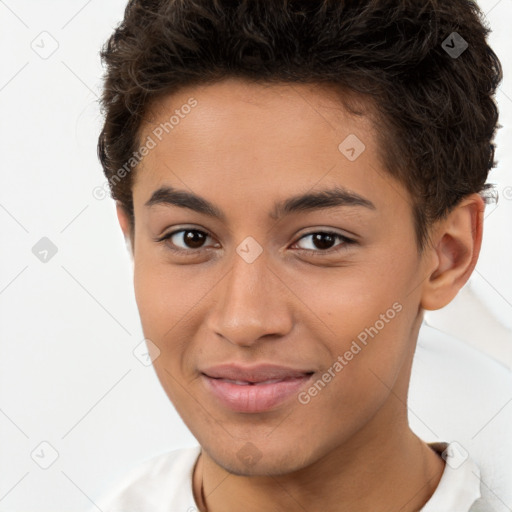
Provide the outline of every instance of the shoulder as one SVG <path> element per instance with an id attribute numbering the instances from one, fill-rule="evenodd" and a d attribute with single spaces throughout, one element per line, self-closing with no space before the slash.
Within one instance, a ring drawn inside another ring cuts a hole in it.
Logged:
<path id="1" fill-rule="evenodd" d="M 492 506 L 489 510 L 502 510 L 502 504 L 512 502 L 512 440 L 510 436 L 510 426 L 512 422 L 512 372 L 508 367 L 457 339 L 430 327 L 422 325 L 412 368 L 408 405 L 410 425 L 413 431 L 421 438 L 428 442 L 446 440 L 452 445 L 448 451 L 472 460 L 479 469 L 482 498 L 474 504 L 474 510 L 482 510 L 481 501 Z M 466 463 L 457 472 L 466 467 Z"/>
<path id="2" fill-rule="evenodd" d="M 471 510 L 477 500 L 481 499 L 480 473 L 479 469 L 475 463 L 458 443 L 435 442 L 428 444 L 437 454 L 445 460 L 445 467 L 440 481 L 434 493 L 429 500 L 421 510 L 421 512 L 467 512 Z"/>
<path id="3" fill-rule="evenodd" d="M 101 497 L 94 510 L 100 509 L 104 512 L 133 512 L 137 511 L 152 512 L 167 512 L 173 509 L 187 511 L 189 507 L 195 507 L 192 491 L 192 475 L 194 466 L 200 452 L 200 445 L 166 452 L 146 460 L 131 470 L 108 492 Z"/>

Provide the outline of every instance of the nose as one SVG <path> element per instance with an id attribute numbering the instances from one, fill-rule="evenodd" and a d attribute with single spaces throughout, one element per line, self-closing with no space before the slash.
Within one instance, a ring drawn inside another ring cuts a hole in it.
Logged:
<path id="1" fill-rule="evenodd" d="M 208 324 L 210 331 L 237 345 L 248 347 L 258 343 L 261 338 L 278 338 L 284 336 L 292 329 L 293 323 L 290 298 L 293 294 L 287 287 L 278 271 L 270 267 L 264 251 L 256 260 L 250 263 L 246 261 L 236 253 L 233 258 L 233 263 L 231 268 L 215 289 L 214 301 L 216 305 L 209 311 Z"/>

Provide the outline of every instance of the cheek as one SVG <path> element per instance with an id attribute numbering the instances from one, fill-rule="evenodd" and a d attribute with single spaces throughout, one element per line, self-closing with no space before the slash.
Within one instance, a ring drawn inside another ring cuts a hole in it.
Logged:
<path id="1" fill-rule="evenodd" d="M 337 305 L 330 316 L 329 327 L 335 333 L 323 339 L 328 343 L 330 359 L 324 361 L 325 365 L 319 373 L 317 380 L 299 397 L 306 413 L 302 418 L 304 428 L 318 428 L 320 423 L 325 432 L 331 432 L 333 437 L 349 435 L 370 420 L 373 416 L 389 398 L 391 391 L 399 380 L 410 351 L 410 328 L 414 308 L 406 309 L 401 303 L 378 299 L 371 296 L 366 296 L 357 301 L 347 300 Z M 337 314 L 336 322 L 332 321 Z"/>
<path id="2" fill-rule="evenodd" d="M 159 356 L 153 361 L 153 365 L 167 393 L 173 393 L 177 383 L 170 375 L 179 375 L 187 381 L 195 377 L 193 370 L 197 362 L 195 358 L 202 350 L 201 346 L 196 345 L 197 331 L 205 320 L 209 308 L 205 307 L 218 280 L 218 273 L 205 271 L 200 275 L 201 270 L 192 266 L 172 266 L 152 258 L 145 260 L 141 257 L 134 265 L 134 286 L 136 301 L 145 338 L 151 340 L 159 349 Z"/>
<path id="3" fill-rule="evenodd" d="M 404 266 L 398 271 L 399 264 L 388 258 L 388 264 L 365 265 L 364 269 L 346 268 L 315 275 L 303 274 L 294 290 L 317 318 L 308 313 L 310 329 L 315 329 L 316 339 L 323 339 L 331 361 L 323 361 L 336 377 L 332 379 L 342 396 L 342 400 L 349 400 L 349 395 L 354 393 L 358 396 L 369 387 L 386 389 L 383 383 L 393 383 L 409 351 L 411 326 L 417 315 L 417 306 L 414 297 L 410 295 L 409 276 Z"/>
<path id="4" fill-rule="evenodd" d="M 134 269 L 134 289 L 136 301 L 141 321 L 145 336 L 151 338 L 160 339 L 165 325 L 171 326 L 172 317 L 171 313 L 174 309 L 171 307 L 167 307 L 169 297 L 172 293 L 168 287 L 165 279 L 161 279 L 155 271 L 154 267 L 140 258 L 135 262 Z"/>
<path id="5" fill-rule="evenodd" d="M 397 276 L 395 265 L 386 266 L 372 265 L 364 265 L 335 269 L 322 269 L 322 272 L 303 272 L 292 280 L 294 293 L 300 300 L 321 322 L 318 328 L 324 327 L 328 339 L 336 338 L 341 341 L 356 336 L 379 321 L 381 316 L 391 309 L 388 316 L 393 320 L 396 315 L 392 305 L 398 302 L 402 304 L 408 292 L 406 285 L 408 278 L 403 275 Z M 309 313 L 306 317 L 313 320 L 313 316 Z"/>
<path id="6" fill-rule="evenodd" d="M 183 392 L 183 379 L 189 380 L 189 376 L 182 375 L 183 365 L 190 348 L 188 341 L 190 337 L 187 332 L 190 324 L 190 316 L 201 297 L 187 279 L 183 278 L 182 274 L 187 272 L 174 269 L 150 259 L 144 260 L 140 255 L 134 266 L 134 288 L 136 300 L 145 339 L 150 339 L 158 348 L 159 354 L 153 361 L 153 367 L 162 386 L 171 401 L 175 404 L 187 404 L 187 394 Z"/>
<path id="7" fill-rule="evenodd" d="M 152 259 L 139 256 L 134 265 L 134 292 L 143 328 L 146 335 L 152 335 L 157 339 L 163 340 L 172 333 L 168 332 L 174 329 L 194 308 L 200 301 L 205 292 L 203 290 L 204 286 L 197 286 L 201 281 L 189 266 L 173 267 L 169 265 L 163 264 Z"/>

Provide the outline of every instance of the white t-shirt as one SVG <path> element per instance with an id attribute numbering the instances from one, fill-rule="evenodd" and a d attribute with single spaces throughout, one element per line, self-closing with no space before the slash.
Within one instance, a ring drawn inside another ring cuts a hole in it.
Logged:
<path id="1" fill-rule="evenodd" d="M 199 510 L 193 496 L 192 480 L 194 467 L 200 452 L 200 445 L 190 448 L 179 449 L 156 456 L 143 463 L 130 472 L 115 488 L 96 505 L 104 512 L 195 512 Z M 420 512 L 493 512 L 492 508 L 481 498 L 480 470 L 470 458 L 461 457 L 456 443 L 430 443 L 431 447 L 440 454 L 444 452 L 446 462 L 444 471 L 436 491 Z"/>

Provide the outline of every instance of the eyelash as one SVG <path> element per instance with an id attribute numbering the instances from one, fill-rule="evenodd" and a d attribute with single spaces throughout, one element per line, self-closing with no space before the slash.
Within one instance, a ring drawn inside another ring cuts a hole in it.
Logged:
<path id="1" fill-rule="evenodd" d="M 339 233 L 328 231 L 314 231 L 303 235 L 292 245 L 294 245 L 304 238 L 316 234 L 321 234 L 334 236 L 343 242 L 332 248 L 325 250 L 297 249 L 300 251 L 308 253 L 308 255 L 315 256 L 324 256 L 340 252 L 346 250 L 347 246 L 356 244 L 355 240 L 353 240 Z M 165 242 L 178 233 L 187 232 L 189 231 L 201 233 L 211 238 L 210 234 L 202 230 L 190 228 L 183 228 L 171 232 L 159 238 L 154 238 L 155 242 L 163 243 Z M 195 249 L 186 250 L 188 249 L 175 248 L 167 243 L 167 248 L 173 252 L 182 255 L 193 256 L 206 249 L 203 248 Z"/>

